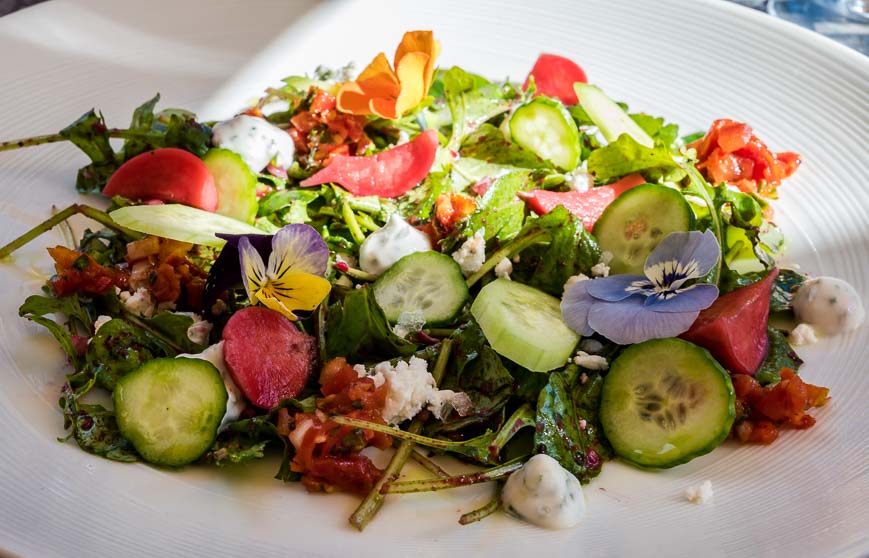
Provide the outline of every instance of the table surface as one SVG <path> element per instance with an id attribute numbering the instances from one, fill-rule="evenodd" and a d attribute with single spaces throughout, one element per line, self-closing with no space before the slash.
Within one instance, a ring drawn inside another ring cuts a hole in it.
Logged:
<path id="1" fill-rule="evenodd" d="M 835 0 L 728 0 L 761 11 L 767 11 L 772 3 L 779 9 L 771 8 L 777 16 L 827 36 L 865 55 L 869 55 L 869 19 L 858 21 L 846 19 L 827 6 L 832 4 Z M 45 1 L 46 0 L 0 0 L 0 17 L 20 9 Z"/>

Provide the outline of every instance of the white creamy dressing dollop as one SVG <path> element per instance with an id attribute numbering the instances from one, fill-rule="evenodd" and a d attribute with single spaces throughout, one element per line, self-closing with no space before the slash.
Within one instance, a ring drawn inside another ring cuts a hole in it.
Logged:
<path id="1" fill-rule="evenodd" d="M 546 528 L 557 529 L 567 528 L 577 524 L 584 514 L 586 508 L 581 485 L 577 478 L 559 464 L 557 460 L 544 454 L 537 454 L 528 460 L 522 468 L 510 475 L 503 488 L 501 498 L 507 512 L 530 523 Z"/>
<path id="2" fill-rule="evenodd" d="M 372 233 L 365 239 L 360 247 L 359 256 L 359 265 L 363 271 L 376 275 L 381 274 L 394 263 L 403 257 L 412 253 L 432 250 L 432 245 L 427 235 L 410 225 L 401 216 L 391 213 L 384 227 Z"/>
<path id="3" fill-rule="evenodd" d="M 226 410 L 217 432 L 222 432 L 228 424 L 239 419 L 243 410 L 247 407 L 247 403 L 240 389 L 233 380 L 224 359 L 223 345 L 224 341 L 218 343 L 210 346 L 201 353 L 193 354 L 178 354 L 177 358 L 183 357 L 201 359 L 212 363 L 219 372 L 226 388 L 227 396 Z"/>
<path id="4" fill-rule="evenodd" d="M 792 304 L 794 312 L 798 322 L 809 324 L 819 333 L 830 336 L 848 332 L 854 330 L 862 324 L 865 318 L 865 310 L 859 295 L 853 287 L 846 281 L 832 277 L 823 276 L 808 280 L 800 286 L 793 298 Z"/>
<path id="5" fill-rule="evenodd" d="M 247 115 L 240 115 L 231 119 L 221 122 L 214 126 L 212 134 L 212 142 L 217 146 L 237 153 L 245 162 L 253 172 L 261 172 L 274 158 L 278 166 L 288 168 L 292 165 L 295 147 L 292 139 L 286 131 L 273 125 L 264 119 Z"/>

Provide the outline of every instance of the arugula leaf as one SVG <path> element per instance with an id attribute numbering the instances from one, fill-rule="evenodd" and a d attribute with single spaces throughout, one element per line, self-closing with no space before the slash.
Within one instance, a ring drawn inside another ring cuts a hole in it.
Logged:
<path id="1" fill-rule="evenodd" d="M 79 403 L 70 387 L 66 385 L 59 403 L 64 415 L 64 429 L 72 429 L 71 435 L 76 441 L 80 448 L 90 453 L 116 461 L 129 462 L 135 462 L 139 459 L 131 443 L 121 436 L 114 414 L 100 405 L 88 405 Z"/>
<path id="2" fill-rule="evenodd" d="M 780 375 L 781 368 L 790 368 L 796 372 L 804 362 L 790 346 L 784 333 L 772 327 L 768 326 L 767 331 L 769 342 L 768 354 L 755 374 L 755 379 L 764 386 L 777 384 L 781 380 Z"/>
<path id="3" fill-rule="evenodd" d="M 631 119 L 635 121 L 657 144 L 669 147 L 675 142 L 678 137 L 678 125 L 674 124 L 666 124 L 663 118 L 659 117 L 655 117 L 645 114 L 640 113 L 629 115 Z"/>
<path id="4" fill-rule="evenodd" d="M 484 236 L 486 240 L 497 237 L 502 243 L 516 236 L 521 231 L 525 215 L 525 203 L 516 196 L 517 192 L 530 190 L 533 186 L 530 180 L 530 173 L 525 171 L 517 171 L 503 176 L 494 181 L 479 200 L 477 209 L 471 216 L 465 229 L 465 235 L 472 236 L 477 230 L 485 229 Z"/>
<path id="5" fill-rule="evenodd" d="M 78 251 L 90 255 L 98 264 L 106 266 L 111 266 L 125 261 L 127 240 L 124 236 L 108 228 L 95 231 L 86 228 L 78 247 Z"/>
<path id="6" fill-rule="evenodd" d="M 505 95 L 512 95 L 512 89 L 498 86 L 479 76 L 466 72 L 458 67 L 454 66 L 442 74 L 444 96 L 452 117 L 452 130 L 448 144 L 448 148 L 456 150 L 469 131 L 497 115 L 509 110 L 510 102 L 506 100 Z"/>
<path id="7" fill-rule="evenodd" d="M 667 147 L 657 146 L 653 148 L 645 147 L 637 142 L 627 134 L 622 134 L 616 141 L 592 152 L 588 158 L 587 169 L 597 180 L 606 181 L 642 171 L 656 171 L 665 179 L 671 181 L 678 181 L 686 174 L 673 159 L 672 153 Z"/>
<path id="8" fill-rule="evenodd" d="M 535 258 L 538 262 L 528 284 L 560 299 L 565 282 L 571 277 L 580 273 L 591 276 L 591 268 L 600 261 L 601 251 L 595 239 L 585 228 L 581 219 L 576 218 L 562 206 L 558 206 L 551 212 L 533 221 L 534 226 L 547 230 L 550 236 L 550 244 L 536 254 L 526 250 L 525 258 Z"/>
<path id="9" fill-rule="evenodd" d="M 549 375 L 549 382 L 540 393 L 537 404 L 536 425 L 534 440 L 534 446 L 537 452 L 546 454 L 559 461 L 560 465 L 575 475 L 581 482 L 586 483 L 599 472 L 600 457 L 590 454 L 591 442 L 587 433 L 580 428 L 580 418 L 570 392 L 563 372 L 555 371 Z"/>
<path id="10" fill-rule="evenodd" d="M 103 116 L 92 109 L 68 126 L 60 131 L 60 135 L 70 141 L 80 149 L 91 159 L 92 163 L 78 170 L 76 182 L 76 188 L 82 193 L 93 193 L 101 191 L 109 177 L 117 167 L 118 163 L 115 153 L 110 144 L 108 130 Z"/>
<path id="11" fill-rule="evenodd" d="M 484 124 L 466 137 L 462 144 L 460 151 L 462 158 L 468 158 L 480 160 L 490 164 L 516 167 L 526 169 L 554 168 L 553 164 L 540 158 L 534 153 L 505 138 L 501 130 L 490 124 Z"/>
<path id="12" fill-rule="evenodd" d="M 453 186 L 453 190 L 461 190 L 487 179 L 493 180 L 512 172 L 523 170 L 515 166 L 491 163 L 478 159 L 463 156 L 453 162 L 450 176 Z"/>
<path id="13" fill-rule="evenodd" d="M 90 312 L 80 301 L 78 295 L 73 295 L 65 297 L 30 295 L 19 308 L 19 316 L 23 317 L 46 328 L 57 341 L 75 370 L 80 371 L 84 364 L 84 360 L 79 353 L 73 340 L 73 332 L 80 332 L 89 335 L 93 328 L 92 320 Z M 66 317 L 68 321 L 65 326 L 45 316 L 49 314 Z"/>
<path id="14" fill-rule="evenodd" d="M 205 345 L 201 345 L 193 342 L 189 337 L 187 332 L 194 322 L 193 318 L 187 315 L 168 311 L 165 311 L 151 318 L 143 318 L 142 321 L 155 330 L 170 340 L 186 353 L 199 353 L 205 349 Z"/>
<path id="15" fill-rule="evenodd" d="M 775 281 L 771 292 L 770 307 L 770 313 L 790 310 L 793 297 L 796 291 L 808 278 L 804 275 L 789 269 L 780 269 Z"/>
<path id="16" fill-rule="evenodd" d="M 228 424 L 226 430 L 220 434 L 210 450 L 203 457 L 204 461 L 221 467 L 231 464 L 238 464 L 260 459 L 264 456 L 266 446 L 275 441 L 281 441 L 286 447 L 287 443 L 278 433 L 275 425 L 265 416 L 257 416 L 249 419 L 239 420 Z"/>
<path id="17" fill-rule="evenodd" d="M 311 221 L 308 212 L 308 206 L 320 197 L 320 190 L 279 190 L 270 193 L 261 199 L 259 203 L 257 217 L 267 217 L 280 224 L 291 223 L 307 223 Z"/>
<path id="18" fill-rule="evenodd" d="M 376 358 L 391 358 L 397 356 L 410 356 L 416 349 L 416 345 L 397 336 L 392 330 L 381 309 L 377 304 L 371 289 L 367 286 L 350 291 L 343 299 L 331 305 L 327 313 L 326 350 L 329 359 L 343 355 L 350 363 Z"/>
<path id="19" fill-rule="evenodd" d="M 432 173 L 427 176 L 418 187 L 411 189 L 403 199 L 400 205 L 406 209 L 406 213 L 418 217 L 419 219 L 426 220 L 430 218 L 438 197 L 443 193 L 451 191 L 452 187 L 449 173 L 441 171 Z"/>
<path id="20" fill-rule="evenodd" d="M 109 390 L 113 390 L 118 379 L 137 368 L 149 360 L 159 357 L 174 356 L 174 352 L 145 331 L 135 327 L 123 320 L 115 318 L 102 325 L 99 330 L 92 338 L 87 348 L 86 361 L 89 370 L 99 385 Z"/>
<path id="21" fill-rule="evenodd" d="M 600 372 L 586 372 L 584 381 L 581 374 L 575 374 L 570 383 L 570 392 L 578 416 L 586 421 L 586 427 L 583 431 L 590 441 L 589 447 L 595 451 L 602 460 L 609 459 L 612 455 L 612 450 L 607 440 L 605 439 L 599 417 L 600 402 L 604 377 Z M 592 467 L 593 472 L 598 468 Z"/>

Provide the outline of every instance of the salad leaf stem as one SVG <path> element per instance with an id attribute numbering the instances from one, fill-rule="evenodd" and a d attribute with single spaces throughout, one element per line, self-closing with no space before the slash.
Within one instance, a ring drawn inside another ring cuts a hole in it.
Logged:
<path id="1" fill-rule="evenodd" d="M 709 210 L 710 216 L 712 223 L 712 231 L 723 250 L 726 245 L 724 231 L 721 221 L 710 192 L 711 188 L 703 177 L 693 164 L 688 162 L 681 165 L 687 173 L 692 186 L 690 192 L 700 197 Z M 717 262 L 710 275 L 710 284 L 717 285 L 720 279 L 723 261 L 723 256 Z"/>
<path id="2" fill-rule="evenodd" d="M 398 478 L 404 465 L 414 449 L 414 442 L 405 438 L 398 446 L 383 475 L 349 518 L 349 522 L 361 532 L 383 505 L 384 497 L 382 490 L 386 484 Z M 452 340 L 447 339 L 442 342 L 440 352 L 432 372 L 436 385 L 440 385 L 452 352 Z M 423 429 L 424 421 L 421 417 L 417 417 L 410 424 L 407 433 L 416 436 Z M 342 420 L 355 420 L 337 416 L 332 418 L 336 423 Z M 391 434 L 398 430 L 384 425 L 384 428 Z M 366 424 L 373 424 L 366 421 L 357 421 Z"/>
<path id="3" fill-rule="evenodd" d="M 0 259 L 7 257 L 15 251 L 28 243 L 76 214 L 82 214 L 131 240 L 142 239 L 142 234 L 118 225 L 107 213 L 90 206 L 79 204 L 72 204 L 34 227 L 22 235 L 0 248 Z"/>
<path id="4" fill-rule="evenodd" d="M 438 477 L 445 478 L 451 476 L 447 472 L 436 463 L 421 453 L 418 449 L 414 449 L 410 455 L 411 458 L 428 471 Z"/>
<path id="5" fill-rule="evenodd" d="M 452 335 L 457 331 L 453 328 L 428 328 L 423 330 L 423 332 L 433 337 L 438 337 L 440 338 L 453 336 Z"/>
<path id="6" fill-rule="evenodd" d="M 494 467 L 475 473 L 454 476 L 443 478 L 411 481 L 391 482 L 386 483 L 381 489 L 381 493 L 386 494 L 415 493 L 442 490 L 497 480 L 508 476 L 522 467 L 527 457 L 523 456 Z"/>
<path id="7" fill-rule="evenodd" d="M 64 141 L 69 141 L 69 138 L 61 133 L 54 133 L 13 140 L 4 141 L 0 142 L 0 152 Z M 116 128 L 109 128 L 106 132 L 108 137 L 124 139 L 136 139 L 140 140 L 155 139 L 159 139 L 164 135 L 158 132 L 144 131 Z"/>
<path id="8" fill-rule="evenodd" d="M 377 276 L 355 268 L 349 268 L 341 272 L 355 279 L 365 281 L 372 282 L 376 280 Z"/>
<path id="9" fill-rule="evenodd" d="M 477 282 L 490 271 L 495 268 L 502 259 L 511 257 L 540 240 L 544 236 L 548 234 L 546 230 L 538 229 L 522 237 L 520 237 L 508 243 L 489 257 L 483 264 L 479 270 L 468 278 L 466 282 L 469 288 Z"/>
<path id="10" fill-rule="evenodd" d="M 497 511 L 501 507 L 500 486 L 494 496 L 485 504 L 481 507 L 477 509 L 462 515 L 459 520 L 459 524 L 464 525 L 479 521 Z"/>
<path id="11" fill-rule="evenodd" d="M 361 229 L 355 215 L 346 198 L 342 202 L 342 215 L 352 237 L 357 244 L 361 244 L 365 239 L 365 235 Z"/>

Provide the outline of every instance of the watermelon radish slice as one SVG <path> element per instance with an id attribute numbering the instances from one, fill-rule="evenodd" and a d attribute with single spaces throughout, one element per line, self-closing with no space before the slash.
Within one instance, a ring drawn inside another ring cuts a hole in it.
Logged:
<path id="1" fill-rule="evenodd" d="M 238 311 L 229 319 L 223 331 L 224 349 L 224 358 L 234 381 L 253 405 L 266 409 L 272 408 L 283 399 L 297 396 L 301 392 L 313 371 L 316 353 L 316 342 L 314 338 L 302 332 L 280 313 L 264 307 L 249 307 Z"/>
<path id="2" fill-rule="evenodd" d="M 767 328 L 771 290 L 779 269 L 774 269 L 762 280 L 719 297 L 713 305 L 701 312 L 691 328 L 680 337 L 706 349 L 727 369 L 734 374 L 754 374 L 766 356 L 768 348 Z"/>
<path id="3" fill-rule="evenodd" d="M 595 223 L 609 204 L 626 191 L 647 181 L 639 174 L 630 174 L 612 184 L 592 188 L 583 192 L 572 191 L 568 192 L 556 192 L 545 190 L 535 190 L 528 192 L 517 192 L 518 196 L 526 201 L 531 210 L 540 215 L 548 213 L 558 206 L 563 206 L 572 214 L 582 220 L 585 227 L 591 231 Z"/>
<path id="4" fill-rule="evenodd" d="M 583 69 L 570 59 L 556 55 L 543 53 L 538 58 L 523 85 L 523 90 L 527 90 L 531 76 L 533 76 L 538 95 L 542 94 L 559 99 L 566 105 L 574 105 L 578 103 L 578 98 L 572 85 L 577 82 L 587 83 L 587 76 Z"/>

